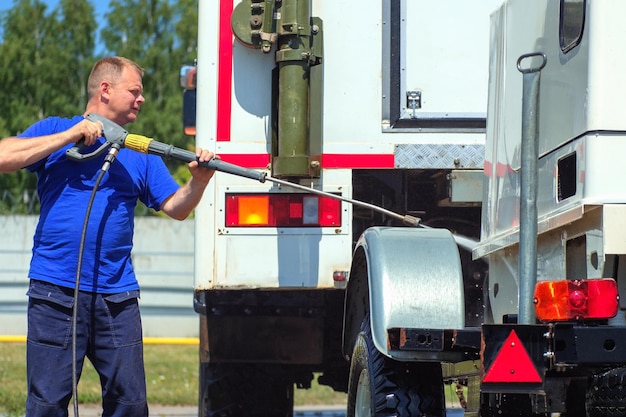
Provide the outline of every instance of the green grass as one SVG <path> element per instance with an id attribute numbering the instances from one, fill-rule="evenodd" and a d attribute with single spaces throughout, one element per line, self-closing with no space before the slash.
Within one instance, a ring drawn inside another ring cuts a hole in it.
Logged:
<path id="1" fill-rule="evenodd" d="M 193 345 L 164 345 L 146 344 L 144 350 L 148 401 L 150 405 L 175 405 L 196 406 L 198 394 L 198 347 Z M 21 416 L 25 411 L 24 407 L 26 395 L 25 360 L 25 343 L 0 343 L 0 415 Z M 295 405 L 330 405 L 346 403 L 346 394 L 334 392 L 330 387 L 317 385 L 315 377 L 310 390 L 295 390 Z M 100 405 L 100 386 L 97 374 L 87 360 L 78 387 L 79 404 L 91 405 Z"/>

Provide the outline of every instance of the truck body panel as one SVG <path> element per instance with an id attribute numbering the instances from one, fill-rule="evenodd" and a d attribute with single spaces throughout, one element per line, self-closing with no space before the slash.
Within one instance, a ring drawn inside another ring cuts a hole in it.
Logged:
<path id="1" fill-rule="evenodd" d="M 546 55 L 547 63 L 541 74 L 538 122 L 538 144 L 537 227 L 537 280 L 572 279 L 611 276 L 606 264 L 607 249 L 617 255 L 619 244 L 608 237 L 615 234 L 613 210 L 620 212 L 619 204 L 624 202 L 624 193 L 611 178 L 623 174 L 617 155 L 623 150 L 623 132 L 626 125 L 618 113 L 607 109 L 615 108 L 624 85 L 620 77 L 626 62 L 615 52 L 625 35 L 613 16 L 622 6 L 616 2 L 587 2 L 570 15 L 570 21 L 563 22 L 558 1 L 542 3 L 508 1 L 493 18 L 490 91 L 485 158 L 485 183 L 481 241 L 474 250 L 474 257 L 488 256 L 490 267 L 490 304 L 497 322 L 508 314 L 516 314 L 519 277 L 519 211 L 521 103 L 519 99 L 522 79 L 515 65 L 520 55 L 538 50 Z M 564 52 L 562 36 L 565 24 L 569 26 L 575 46 Z M 532 17 L 520 20 L 520 15 Z"/>
<path id="2" fill-rule="evenodd" d="M 487 61 L 488 16 L 500 1 L 477 2 L 471 5 L 461 1 L 449 1 L 434 8 L 431 1 L 395 1 L 375 7 L 356 7 L 353 3 L 311 2 L 311 16 L 327 16 L 323 21 L 322 96 L 323 119 L 310 130 L 320 129 L 323 141 L 317 155 L 310 153 L 322 163 L 319 178 L 301 179 L 300 183 L 353 198 L 353 169 L 393 170 L 400 169 L 443 170 L 482 167 L 487 72 L 466 69 L 483 67 Z M 227 192 L 263 193 L 293 191 L 266 183 L 260 184 L 218 172 L 211 185 L 212 189 L 196 211 L 198 220 L 196 271 L 196 288 L 245 287 L 333 287 L 332 271 L 348 271 L 354 243 L 365 226 L 353 224 L 353 208 L 345 203 L 342 208 L 342 225 L 336 228 L 234 228 L 224 226 L 224 199 Z M 271 172 L 273 102 L 274 52 L 265 54 L 238 41 L 231 33 L 231 13 L 238 1 L 224 0 L 211 4 L 200 4 L 200 13 L 197 85 L 197 145 L 215 150 L 224 161 Z M 422 109 L 408 111 L 406 93 L 409 89 L 423 91 Z M 459 34 L 443 29 L 442 20 L 458 25 L 464 42 L 483 46 L 469 49 L 458 47 Z M 347 11 L 367 25 L 368 30 L 345 30 Z M 483 120 L 482 128 L 458 128 L 455 124 L 458 118 Z M 393 69 L 398 75 L 390 75 L 389 52 L 402 57 Z M 434 128 L 410 126 L 415 121 L 438 121 Z M 382 182 L 399 181 L 388 174 L 382 173 Z M 390 119 L 390 107 L 400 108 L 394 120 Z M 478 192 L 466 196 L 476 205 Z M 467 74 L 454 76 L 460 66 Z M 445 70 L 447 82 L 436 74 Z M 421 23 L 418 31 L 410 22 Z M 396 99 L 392 106 L 388 102 L 392 96 Z"/>
<path id="3" fill-rule="evenodd" d="M 540 166 L 538 211 L 541 229 L 546 230 L 552 227 L 554 217 L 569 211 L 580 211 L 580 205 L 621 201 L 619 189 L 605 179 L 606 170 L 589 175 L 589 169 L 618 169 L 618 164 L 611 164 L 609 147 L 620 146 L 619 133 L 625 130 L 626 124 L 617 112 L 603 110 L 614 107 L 619 101 L 625 85 L 619 81 L 626 63 L 617 52 L 624 35 L 623 30 L 615 19 L 615 10 L 620 7 L 618 3 L 589 1 L 579 43 L 572 52 L 563 53 L 559 41 L 559 1 L 547 2 L 507 2 L 493 20 L 492 52 L 488 136 L 493 137 L 485 151 L 485 172 L 489 180 L 485 189 L 485 200 L 490 202 L 483 214 L 483 239 L 476 252 L 479 256 L 491 252 L 493 243 L 502 240 L 505 246 L 516 240 L 505 238 L 514 231 L 519 221 L 519 215 L 515 210 L 514 196 L 503 194 L 515 190 L 519 175 L 520 162 L 521 100 L 522 80 L 515 64 L 522 54 L 537 51 L 545 52 L 549 63 L 541 72 L 542 81 L 539 120 L 539 142 Z M 568 162 L 563 160 L 567 155 L 578 155 L 569 163 L 572 167 L 565 178 L 563 173 L 568 167 Z M 554 196 L 554 187 L 565 189 L 560 196 Z M 530 16 L 522 20 L 518 16 Z"/>

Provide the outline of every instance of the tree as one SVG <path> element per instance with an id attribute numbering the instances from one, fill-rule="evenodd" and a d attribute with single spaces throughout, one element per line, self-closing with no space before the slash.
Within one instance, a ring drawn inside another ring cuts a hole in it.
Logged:
<path id="1" fill-rule="evenodd" d="M 14 135 L 32 123 L 52 114 L 76 114 L 86 103 L 83 96 L 86 82 L 85 68 L 93 59 L 95 20 L 93 16 L 93 8 L 88 0 L 62 0 L 60 6 L 48 14 L 46 5 L 39 0 L 16 0 L 13 8 L 9 10 L 3 22 L 3 42 L 1 46 L 0 67 L 0 80 L 5 96 L 11 98 L 0 104 L 5 122 L 10 134 Z"/>
<path id="2" fill-rule="evenodd" d="M 93 59 L 95 21 L 93 17 L 93 8 L 87 0 L 62 0 L 59 7 L 49 12 L 46 5 L 39 0 L 15 0 L 13 8 L 9 9 L 1 22 L 3 37 L 0 47 L 0 82 L 4 99 L 0 101 L 0 131 L 2 137 L 15 135 L 36 121 L 53 114 L 73 115 L 81 112 L 85 104 L 86 64 Z M 3 201 L 9 201 L 9 212 L 27 212 L 33 209 L 33 199 L 22 197 L 34 195 L 35 177 L 23 171 L 0 176 L 0 187 Z"/>
<path id="3" fill-rule="evenodd" d="M 144 84 L 144 95 L 146 99 L 137 122 L 128 129 L 183 148 L 190 148 L 194 142 L 182 134 L 182 91 L 179 85 L 179 74 L 180 66 L 195 59 L 197 40 L 197 0 L 179 0 L 175 2 L 163 0 L 111 0 L 110 10 L 106 17 L 110 23 L 102 32 L 105 46 L 108 50 L 135 60 L 145 69 Z"/>
<path id="4" fill-rule="evenodd" d="M 45 34 L 53 31 L 52 25 L 53 19 L 46 14 L 46 6 L 38 0 L 16 0 L 14 7 L 9 10 L 4 20 L 4 40 L 0 57 L 0 70 L 3 93 L 10 100 L 1 100 L 0 105 L 10 134 L 15 134 L 31 123 L 43 117 L 44 113 L 42 100 L 48 95 L 44 79 L 51 70 L 42 71 L 42 54 L 45 54 L 50 46 L 54 47 L 54 42 L 48 43 L 51 39 Z"/>
<path id="5" fill-rule="evenodd" d="M 87 82 L 94 60 L 96 21 L 94 17 L 94 8 L 88 0 L 60 0 L 60 18 L 58 22 L 66 30 L 60 30 L 58 44 L 60 50 L 57 61 L 72 63 L 72 65 L 64 66 L 58 70 L 57 76 L 72 88 L 65 91 L 66 94 L 58 96 L 59 107 L 53 110 L 58 114 L 73 114 L 84 109 L 88 101 Z"/>
<path id="6" fill-rule="evenodd" d="M 13 7 L 0 17 L 0 87 L 3 98 L 0 102 L 0 137 L 16 135 L 33 123 L 51 115 L 71 116 L 83 113 L 87 100 L 87 79 L 93 63 L 99 58 L 95 53 L 95 32 L 97 28 L 92 0 L 61 0 L 58 6 L 50 12 L 41 0 L 14 0 Z M 198 0 L 111 0 L 109 13 L 105 14 L 106 24 L 101 34 L 107 54 L 125 56 L 139 63 L 145 70 L 144 85 L 146 101 L 137 122 L 128 129 L 183 148 L 192 148 L 193 140 L 182 134 L 182 91 L 179 86 L 179 69 L 181 65 L 192 63 L 196 56 Z M 36 178 L 23 170 L 17 173 L 0 175 L 0 194 L 32 195 Z M 0 211 L 27 212 L 33 200 L 19 199 L 22 208 L 3 207 L 2 201 L 5 197 L 0 195 Z M 174 169 L 181 165 L 170 160 L 171 169 L 181 182 L 186 179 Z M 24 194 L 24 189 L 32 190 Z"/>

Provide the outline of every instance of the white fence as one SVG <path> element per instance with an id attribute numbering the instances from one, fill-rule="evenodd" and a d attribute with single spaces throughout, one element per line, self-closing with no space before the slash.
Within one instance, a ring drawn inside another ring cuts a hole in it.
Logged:
<path id="1" fill-rule="evenodd" d="M 133 264 L 141 286 L 141 297 L 140 302 L 145 337 L 198 337 L 198 315 L 193 311 L 194 257 L 193 218 L 182 222 L 169 219 L 150 217 L 138 217 L 135 221 Z M 31 255 L 32 239 L 38 216 L 0 216 L 0 288 L 0 336 L 13 335 L 21 336 L 26 335 L 27 275 Z"/>

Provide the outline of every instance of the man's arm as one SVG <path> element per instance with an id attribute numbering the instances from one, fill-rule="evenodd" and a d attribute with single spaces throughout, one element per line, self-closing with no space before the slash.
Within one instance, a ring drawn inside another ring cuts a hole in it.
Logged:
<path id="1" fill-rule="evenodd" d="M 21 139 L 16 137 L 8 137 L 0 140 L 0 173 L 4 173 L 13 172 L 32 164 L 44 158 L 53 152 L 69 144 L 74 143 L 83 138 L 87 146 L 93 144 L 102 135 L 102 127 L 100 123 L 95 123 L 88 120 L 84 120 L 65 131 L 45 136 Z"/>
<path id="2" fill-rule="evenodd" d="M 194 161 L 188 164 L 192 177 L 185 185 L 180 188 L 161 205 L 161 210 L 169 216 L 177 220 L 183 220 L 187 218 L 200 201 L 204 191 L 215 171 L 199 166 L 198 162 Z M 200 161 L 205 162 L 210 160 L 215 157 L 212 152 L 198 148 L 196 154 Z"/>

